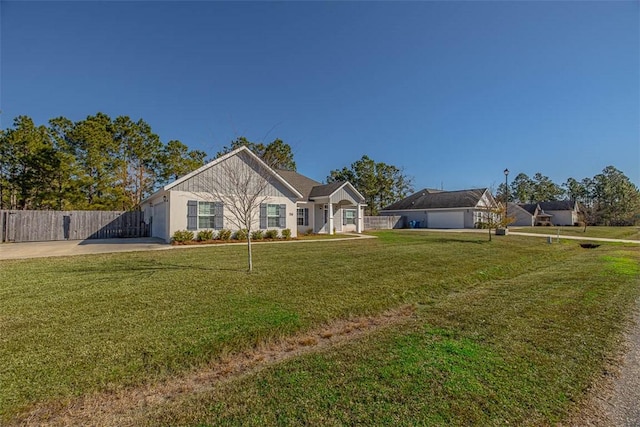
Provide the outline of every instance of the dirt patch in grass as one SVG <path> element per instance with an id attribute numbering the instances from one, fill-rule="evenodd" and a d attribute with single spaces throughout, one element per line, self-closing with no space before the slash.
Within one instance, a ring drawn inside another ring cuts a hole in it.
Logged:
<path id="1" fill-rule="evenodd" d="M 252 350 L 237 354 L 230 354 L 188 374 L 171 378 L 161 382 L 109 392 L 104 392 L 61 402 L 53 402 L 36 406 L 29 412 L 14 420 L 15 425 L 30 426 L 44 426 L 91 425 L 114 426 L 137 425 L 139 420 L 159 406 L 187 396 L 213 389 L 219 384 L 237 377 L 254 372 L 272 364 L 304 354 L 314 352 L 352 340 L 381 329 L 404 322 L 414 316 L 415 305 L 406 305 L 399 308 L 387 311 L 377 316 L 367 316 L 335 321 L 320 328 L 272 342 L 263 343 Z"/>
<path id="2" fill-rule="evenodd" d="M 640 398 L 640 300 L 638 300 L 633 318 L 629 323 L 624 336 L 618 346 L 619 351 L 607 360 L 601 376 L 592 387 L 584 401 L 579 405 L 576 411 L 565 424 L 572 427 L 585 426 L 637 426 L 640 422 L 640 409 L 638 405 Z"/>

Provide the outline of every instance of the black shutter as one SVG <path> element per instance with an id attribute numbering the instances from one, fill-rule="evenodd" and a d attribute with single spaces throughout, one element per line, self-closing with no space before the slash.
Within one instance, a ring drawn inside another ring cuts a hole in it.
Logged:
<path id="1" fill-rule="evenodd" d="M 198 202 L 191 200 L 187 202 L 187 230 L 196 230 L 198 226 Z"/>
<path id="2" fill-rule="evenodd" d="M 279 207 L 279 227 L 282 228 L 286 228 L 286 205 L 282 204 Z"/>
<path id="3" fill-rule="evenodd" d="M 308 226 L 309 224 L 308 213 L 309 215 L 309 210 L 308 208 L 304 208 L 304 226 Z"/>
<path id="4" fill-rule="evenodd" d="M 260 214 L 259 223 L 260 229 L 266 229 L 267 227 L 267 204 L 261 203 L 260 206 Z"/>
<path id="5" fill-rule="evenodd" d="M 214 202 L 214 228 L 219 230 L 220 229 L 224 228 L 224 207 L 223 202 Z"/>

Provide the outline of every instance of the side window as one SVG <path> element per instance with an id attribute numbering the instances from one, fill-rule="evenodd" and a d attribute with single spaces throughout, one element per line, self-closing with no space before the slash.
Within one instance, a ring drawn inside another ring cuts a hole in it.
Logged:
<path id="1" fill-rule="evenodd" d="M 297 225 L 300 226 L 307 226 L 308 224 L 308 208 L 298 208 L 297 211 Z"/>
<path id="2" fill-rule="evenodd" d="M 215 228 L 215 202 L 207 202 L 199 201 L 198 204 L 198 229 L 211 229 Z"/>
<path id="3" fill-rule="evenodd" d="M 223 211 L 224 207 L 222 202 L 217 202 L 197 201 L 191 200 L 187 202 L 187 230 L 208 229 L 223 229 Z"/>

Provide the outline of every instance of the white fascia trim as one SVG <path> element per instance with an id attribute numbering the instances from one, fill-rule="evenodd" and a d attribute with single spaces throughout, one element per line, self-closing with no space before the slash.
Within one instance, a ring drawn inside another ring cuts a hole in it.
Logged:
<path id="1" fill-rule="evenodd" d="M 160 189 L 148 196 L 140 202 L 140 206 L 141 205 L 150 201 L 161 194 L 165 193 L 165 191 L 164 187 Z"/>
<path id="2" fill-rule="evenodd" d="M 278 180 L 297 196 L 302 199 L 303 195 L 279 175 L 261 159 L 254 153 L 245 146 L 242 146 L 210 162 L 194 171 L 163 187 L 163 190 L 168 191 L 173 187 L 208 169 L 243 151 L 247 153 Z"/>
<path id="3" fill-rule="evenodd" d="M 356 193 L 357 197 L 358 195 L 363 202 L 365 199 L 350 182 L 347 181 L 345 182 L 327 197 L 331 198 L 336 192 L 337 192 L 343 188 L 348 185 L 348 186 Z"/>

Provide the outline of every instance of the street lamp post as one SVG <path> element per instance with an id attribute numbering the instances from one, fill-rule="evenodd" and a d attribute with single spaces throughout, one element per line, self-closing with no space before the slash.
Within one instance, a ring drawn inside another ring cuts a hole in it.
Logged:
<path id="1" fill-rule="evenodd" d="M 509 172 L 508 168 L 504 170 L 505 180 L 505 228 L 508 228 L 507 217 L 508 219 L 508 202 L 509 198 L 508 179 Z"/>

